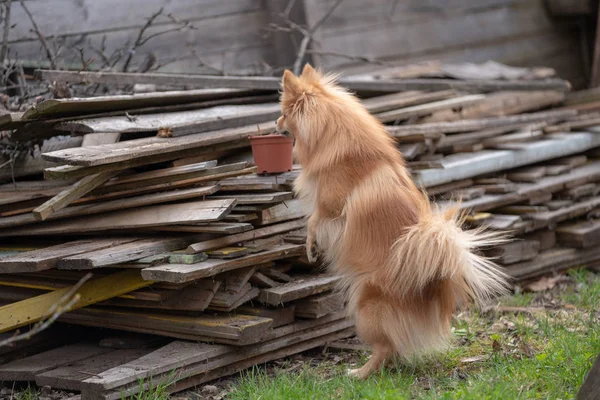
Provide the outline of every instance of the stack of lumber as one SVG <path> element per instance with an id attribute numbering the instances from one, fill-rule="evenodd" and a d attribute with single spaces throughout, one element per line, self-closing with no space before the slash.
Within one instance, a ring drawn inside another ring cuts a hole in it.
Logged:
<path id="1" fill-rule="evenodd" d="M 351 322 L 344 318 L 342 298 L 333 290 L 340 279 L 305 261 L 304 213 L 291 189 L 301 167 L 279 175 L 257 176 L 249 148 L 248 135 L 271 133 L 280 110 L 277 103 L 278 78 L 262 78 L 39 71 L 38 76 L 55 81 L 118 85 L 151 84 L 195 89 L 127 95 L 45 100 L 21 114 L 5 118 L 2 129 L 13 129 L 13 140 L 83 138 L 78 144 L 43 153 L 43 162 L 25 158 L 22 179 L 0 185 L 0 303 L 0 335 L 48 318 L 50 308 L 90 271 L 94 276 L 77 291 L 81 296 L 68 313 L 60 315 L 58 328 L 84 331 L 46 346 L 0 348 L 0 380 L 32 381 L 82 393 L 84 399 L 116 399 L 140 389 L 139 380 L 152 377 L 153 384 L 170 379 L 175 368 L 178 375 L 170 390 L 180 390 L 263 362 L 305 350 L 352 334 Z M 440 204 L 448 205 L 460 197 L 470 225 L 511 231 L 518 240 L 487 250 L 518 282 L 571 267 L 591 266 L 599 262 L 600 173 L 600 90 L 569 93 L 569 83 L 536 71 L 515 69 L 510 79 L 480 80 L 476 65 L 457 73 L 462 79 L 420 78 L 418 65 L 345 78 L 341 83 L 358 92 L 365 107 L 388 127 L 415 178 Z M 405 68 L 414 74 L 398 80 Z M 128 338 L 125 345 L 114 338 Z"/>

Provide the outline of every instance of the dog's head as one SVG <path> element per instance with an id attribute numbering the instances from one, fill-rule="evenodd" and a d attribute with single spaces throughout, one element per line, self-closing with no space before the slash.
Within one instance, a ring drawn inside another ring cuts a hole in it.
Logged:
<path id="1" fill-rule="evenodd" d="M 281 102 L 282 115 L 277 121 L 277 132 L 282 133 L 289 133 L 296 139 L 297 144 L 310 147 L 311 143 L 315 144 L 322 135 L 323 130 L 331 123 L 332 113 L 328 112 L 331 103 L 334 99 L 335 92 L 343 90 L 334 84 L 334 76 L 325 76 L 307 64 L 300 75 L 296 77 L 291 71 L 287 70 L 283 73 L 282 83 Z"/>

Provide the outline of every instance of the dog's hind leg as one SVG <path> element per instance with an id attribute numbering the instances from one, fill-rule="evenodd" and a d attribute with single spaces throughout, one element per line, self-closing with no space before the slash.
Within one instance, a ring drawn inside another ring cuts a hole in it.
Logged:
<path id="1" fill-rule="evenodd" d="M 373 373 L 377 371 L 385 364 L 390 360 L 392 352 L 391 347 L 387 345 L 379 344 L 374 344 L 372 347 L 372 355 L 368 362 L 365 365 L 358 369 L 354 369 L 348 370 L 348 375 L 361 379 L 365 379 Z"/>
<path id="2" fill-rule="evenodd" d="M 364 379 L 380 369 L 391 359 L 394 353 L 392 344 L 389 340 L 384 328 L 386 313 L 386 302 L 379 290 L 375 286 L 367 285 L 362 290 L 357 304 L 356 317 L 356 330 L 359 337 L 365 342 L 372 346 L 372 355 L 369 361 L 361 368 L 348 371 L 348 375 L 356 377 L 360 379 Z"/>

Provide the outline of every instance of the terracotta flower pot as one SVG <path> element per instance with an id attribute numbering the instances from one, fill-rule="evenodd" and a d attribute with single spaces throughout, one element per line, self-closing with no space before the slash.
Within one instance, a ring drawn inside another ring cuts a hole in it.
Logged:
<path id="1" fill-rule="evenodd" d="M 279 134 L 270 134 L 259 136 L 250 136 L 249 139 L 251 144 L 253 157 L 256 165 L 258 174 L 269 173 L 280 173 L 292 170 L 293 159 L 292 155 L 293 145 L 293 139 Z"/>

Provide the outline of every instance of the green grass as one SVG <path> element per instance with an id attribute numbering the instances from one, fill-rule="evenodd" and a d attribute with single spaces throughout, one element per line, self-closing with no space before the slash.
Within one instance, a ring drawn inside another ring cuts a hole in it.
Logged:
<path id="1" fill-rule="evenodd" d="M 233 386 L 227 399 L 400 399 L 404 398 L 437 399 L 573 399 L 600 348 L 600 315 L 598 311 L 600 300 L 600 277 L 583 270 L 570 273 L 575 282 L 567 287 L 541 293 L 523 293 L 500 300 L 502 305 L 537 308 L 552 301 L 553 309 L 522 314 L 471 311 L 460 314 L 454 322 L 456 342 L 449 350 L 437 358 L 409 366 L 400 366 L 382 371 L 364 382 L 360 382 L 345 376 L 346 369 L 354 366 L 326 361 L 308 365 L 299 371 L 288 373 L 283 370 L 267 371 L 263 368 L 256 368 L 242 375 L 241 379 Z M 362 355 L 358 365 L 367 359 Z M 474 357 L 481 358 L 473 362 Z"/>
<path id="2" fill-rule="evenodd" d="M 32 386 L 28 385 L 25 389 L 17 394 L 13 397 L 17 400 L 34 400 L 38 399 L 39 395 L 39 389 L 34 386 Z"/>

